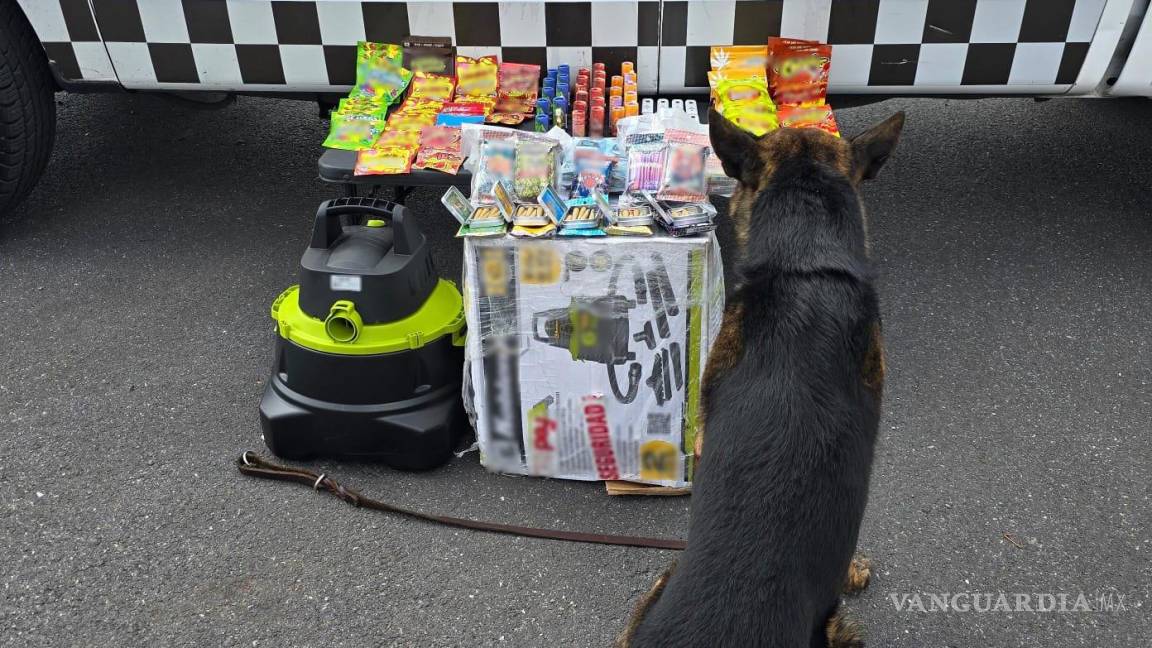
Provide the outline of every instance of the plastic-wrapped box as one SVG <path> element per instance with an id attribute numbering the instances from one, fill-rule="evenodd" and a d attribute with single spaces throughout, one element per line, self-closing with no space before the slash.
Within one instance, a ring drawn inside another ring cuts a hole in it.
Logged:
<path id="1" fill-rule="evenodd" d="M 724 303 L 723 265 L 714 235 L 687 238 L 511 239 L 465 239 L 465 293 L 468 334 L 465 371 L 471 382 L 464 398 L 476 425 L 483 465 L 494 471 L 585 480 L 630 480 L 666 486 L 683 486 L 691 481 L 693 441 L 700 422 L 701 379 L 708 352 L 719 329 Z"/>

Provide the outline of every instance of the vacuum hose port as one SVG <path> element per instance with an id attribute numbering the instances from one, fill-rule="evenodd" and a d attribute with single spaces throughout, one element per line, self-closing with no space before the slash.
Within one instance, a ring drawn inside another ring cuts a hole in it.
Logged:
<path id="1" fill-rule="evenodd" d="M 355 309 L 354 305 L 351 301 L 342 300 L 334 303 L 324 323 L 327 335 L 334 341 L 340 343 L 352 343 L 357 339 L 363 326 L 362 319 Z"/>

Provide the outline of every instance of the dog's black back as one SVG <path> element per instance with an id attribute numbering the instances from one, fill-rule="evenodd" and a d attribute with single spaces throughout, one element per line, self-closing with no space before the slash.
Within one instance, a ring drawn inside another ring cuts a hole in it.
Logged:
<path id="1" fill-rule="evenodd" d="M 868 380 L 879 349 L 879 309 L 869 264 L 862 209 L 852 181 L 845 173 L 801 148 L 772 163 L 748 206 L 744 256 L 738 267 L 742 280 L 727 308 L 740 348 L 728 365 L 708 376 L 704 385 L 705 447 L 695 479 L 688 546 L 667 582 L 634 628 L 627 644 L 632 648 L 713 646 L 791 648 L 829 645 L 825 626 L 836 611 L 866 505 L 869 475 L 880 412 L 880 386 Z"/>

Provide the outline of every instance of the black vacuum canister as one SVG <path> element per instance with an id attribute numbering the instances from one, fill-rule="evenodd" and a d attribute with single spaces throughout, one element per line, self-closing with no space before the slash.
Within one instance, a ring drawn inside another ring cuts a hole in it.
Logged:
<path id="1" fill-rule="evenodd" d="M 400 469 L 421 470 L 441 465 L 470 430 L 461 399 L 464 329 L 463 300 L 455 284 L 437 277 L 424 237 L 404 206 L 370 198 L 344 198 L 325 202 L 317 212 L 311 242 L 302 259 L 299 285 L 288 288 L 273 303 L 271 313 L 278 326 L 275 364 L 259 409 L 265 443 L 275 455 L 291 459 L 326 457 L 379 461 Z"/>

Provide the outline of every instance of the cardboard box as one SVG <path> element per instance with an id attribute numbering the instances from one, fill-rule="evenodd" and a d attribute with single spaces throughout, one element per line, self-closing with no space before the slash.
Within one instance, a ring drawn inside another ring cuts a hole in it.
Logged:
<path id="1" fill-rule="evenodd" d="M 700 382 L 711 343 L 719 329 L 724 300 L 723 273 L 718 244 L 712 234 L 690 238 L 510 239 L 466 239 L 465 244 L 465 294 L 468 329 L 466 372 L 471 381 L 465 400 L 476 424 L 483 465 L 494 471 L 585 480 L 629 480 L 674 487 L 691 482 L 693 442 L 700 422 Z"/>

